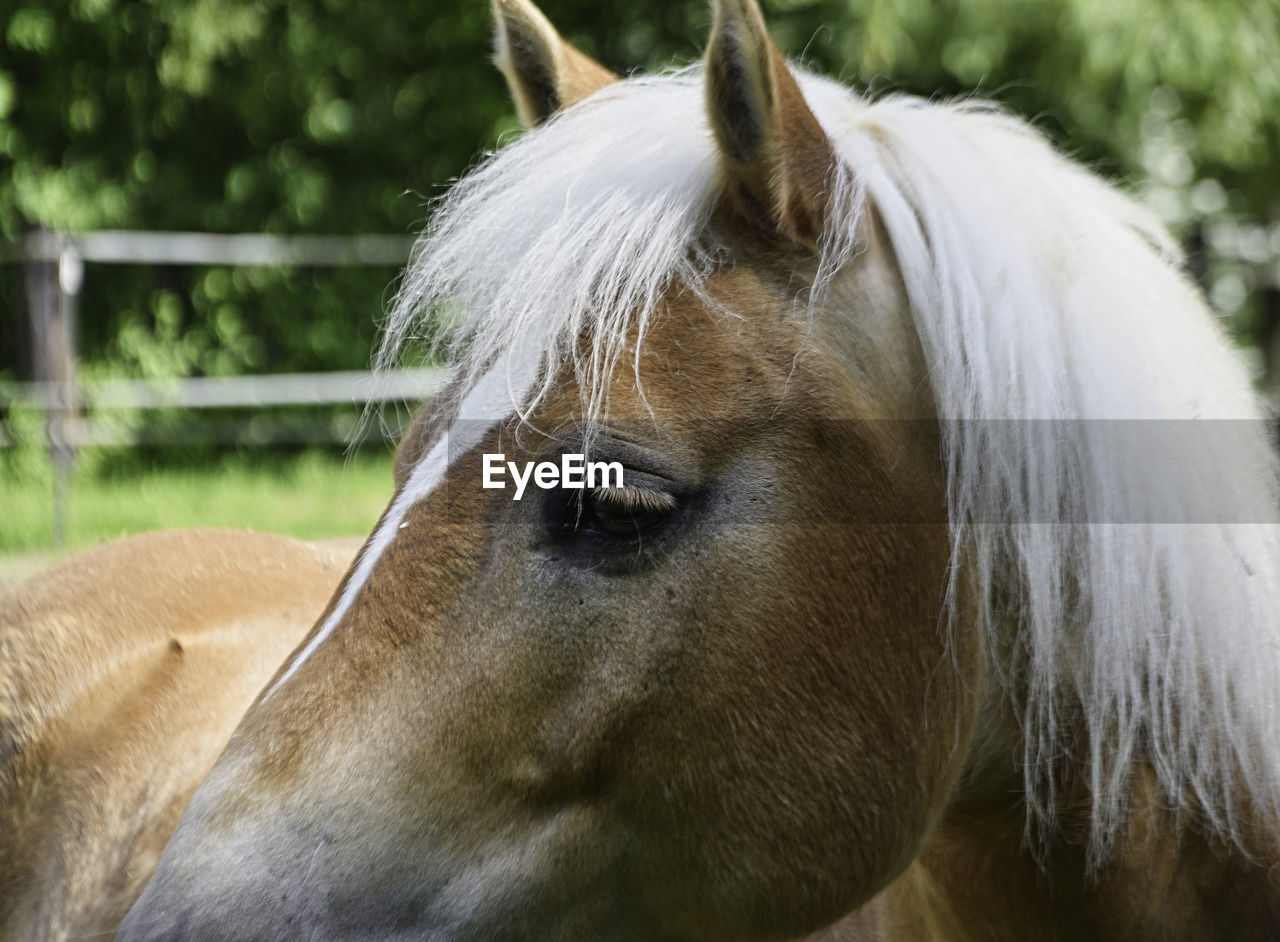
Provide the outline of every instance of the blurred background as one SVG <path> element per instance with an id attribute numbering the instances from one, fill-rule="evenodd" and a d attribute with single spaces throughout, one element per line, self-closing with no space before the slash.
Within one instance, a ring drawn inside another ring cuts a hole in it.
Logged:
<path id="1" fill-rule="evenodd" d="M 490 64 L 489 3 L 478 0 L 9 0 L 0 11 L 0 558 L 42 560 L 61 550 L 156 526 L 244 525 L 312 538 L 367 532 L 391 492 L 389 449 L 413 401 L 430 390 L 435 374 L 414 374 L 400 388 L 369 393 L 382 415 L 353 445 L 364 378 L 379 321 L 411 239 L 449 183 L 517 127 L 500 77 Z M 1063 149 L 1141 197 L 1186 244 L 1190 265 L 1265 390 L 1280 390 L 1280 0 L 763 0 L 773 35 L 787 55 L 869 91 L 992 98 L 1033 122 Z M 619 72 L 689 63 L 698 57 L 711 20 L 706 0 L 545 0 L 544 9 L 570 41 Z M 205 233 L 238 239 L 179 238 L 165 233 Z"/>

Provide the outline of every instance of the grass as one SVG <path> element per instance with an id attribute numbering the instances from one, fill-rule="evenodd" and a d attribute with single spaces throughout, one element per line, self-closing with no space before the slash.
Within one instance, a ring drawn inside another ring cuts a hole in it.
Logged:
<path id="1" fill-rule="evenodd" d="M 391 496 L 393 487 L 390 457 L 384 454 L 360 455 L 347 459 L 318 451 L 274 459 L 224 458 L 205 468 L 141 470 L 107 473 L 85 461 L 72 472 L 67 494 L 64 552 L 147 530 L 202 527 L 244 528 L 280 533 L 308 540 L 368 534 Z M 53 558 L 53 475 L 46 466 L 33 468 L 0 467 L 0 556 Z"/>

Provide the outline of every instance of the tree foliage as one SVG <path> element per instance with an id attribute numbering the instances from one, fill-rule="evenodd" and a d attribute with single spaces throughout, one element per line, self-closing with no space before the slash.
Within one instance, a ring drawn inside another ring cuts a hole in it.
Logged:
<path id="1" fill-rule="evenodd" d="M 348 233 L 412 231 L 423 223 L 432 197 L 515 125 L 500 79 L 489 63 L 489 10 L 485 0 L 438 0 L 417 4 L 356 0 L 10 0 L 0 15 L 0 238 L 13 240 L 27 227 Z M 773 35 L 788 54 L 871 90 L 991 96 L 1033 120 L 1061 145 L 1114 177 L 1145 182 L 1169 221 L 1187 231 L 1205 214 L 1226 214 L 1254 234 L 1254 254 L 1280 253 L 1280 173 L 1280 16 L 1274 0 L 764 0 Z M 363 366 L 391 271 L 157 270 L 91 268 L 81 309 L 85 357 L 121 372 L 181 374 Z M 698 55 L 711 17 L 705 0 L 636 3 L 620 0 L 545 0 L 545 10 L 573 42 L 619 71 L 691 61 Z M 0 369 L 16 361 L 21 317 L 16 271 L 0 271 Z"/>

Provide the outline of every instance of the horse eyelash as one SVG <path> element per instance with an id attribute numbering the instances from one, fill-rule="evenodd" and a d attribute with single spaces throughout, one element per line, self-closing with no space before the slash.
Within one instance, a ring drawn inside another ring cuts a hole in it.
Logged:
<path id="1" fill-rule="evenodd" d="M 618 509 L 641 512 L 673 512 L 679 505 L 676 497 L 664 491 L 649 488 L 629 486 L 618 487 L 596 487 L 592 489 L 592 496 Z"/>

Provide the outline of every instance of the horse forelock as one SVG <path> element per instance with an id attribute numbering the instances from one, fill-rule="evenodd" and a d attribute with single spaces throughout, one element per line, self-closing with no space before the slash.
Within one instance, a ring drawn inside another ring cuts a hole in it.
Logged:
<path id="1" fill-rule="evenodd" d="M 902 96 L 868 103 L 839 85 L 800 72 L 800 85 L 839 157 L 811 303 L 815 307 L 860 247 L 857 232 L 865 200 L 875 206 L 892 243 L 941 423 L 956 574 L 971 573 L 994 664 L 1015 698 L 1024 733 L 1023 762 L 1032 807 L 1052 814 L 1057 764 L 1072 733 L 1064 716 L 1083 716 L 1088 749 L 1083 768 L 1094 801 L 1092 842 L 1101 853 L 1122 821 L 1133 764 L 1149 763 L 1170 799 L 1196 807 L 1225 835 L 1239 838 L 1247 807 L 1274 824 L 1280 804 L 1280 661 L 1274 605 L 1280 594 L 1276 461 L 1245 373 L 1199 296 L 1179 271 L 1170 239 L 1137 203 L 1054 152 L 1033 129 L 987 105 L 930 103 Z M 441 351 L 461 364 L 460 420 L 473 407 L 494 415 L 531 412 L 567 367 L 578 381 L 585 422 L 603 419 L 606 384 L 624 351 L 642 344 L 649 319 L 675 283 L 699 291 L 724 254 L 709 227 L 721 184 L 697 67 L 670 75 L 618 83 L 515 141 L 463 179 L 437 207 L 387 322 L 379 360 L 385 367 L 429 323 L 447 325 Z M 419 462 L 372 538 L 332 615 L 283 677 L 297 668 L 347 611 L 411 506 L 438 484 L 448 460 L 439 443 Z M 1149 454 L 1115 444 L 1117 419 L 1157 431 L 1198 419 L 1201 428 L 1230 428 L 1230 457 L 1207 436 L 1175 474 Z M 1230 498 L 1184 520 L 1209 488 Z"/>

